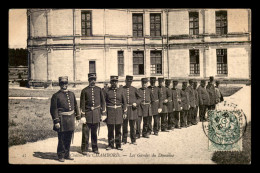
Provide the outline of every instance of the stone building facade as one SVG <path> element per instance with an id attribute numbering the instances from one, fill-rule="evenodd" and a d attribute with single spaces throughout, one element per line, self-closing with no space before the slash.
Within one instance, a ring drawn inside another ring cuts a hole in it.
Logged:
<path id="1" fill-rule="evenodd" d="M 142 77 L 148 77 L 152 76 L 183 80 L 192 78 L 195 79 L 208 79 L 209 76 L 213 76 L 217 79 L 230 82 L 235 81 L 243 82 L 251 80 L 251 13 L 250 9 L 27 9 L 28 23 L 28 41 L 27 39 L 29 73 L 28 78 L 31 86 L 35 82 L 44 82 L 52 84 L 57 83 L 59 76 L 68 76 L 70 83 L 77 84 L 83 84 L 88 82 L 87 74 L 90 72 L 97 72 L 97 82 L 109 81 L 110 75 L 119 75 L 119 81 L 124 81 L 126 75 L 134 75 L 134 81 L 139 82 Z"/>

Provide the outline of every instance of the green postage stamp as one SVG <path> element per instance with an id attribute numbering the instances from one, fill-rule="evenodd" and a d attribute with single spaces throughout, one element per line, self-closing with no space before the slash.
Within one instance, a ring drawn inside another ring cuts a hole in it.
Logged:
<path id="1" fill-rule="evenodd" d="M 227 110 L 208 110 L 208 121 L 204 122 L 203 123 L 203 129 L 209 140 L 208 141 L 208 149 L 211 151 L 242 151 L 242 139 L 243 135 L 246 130 L 247 122 L 246 117 L 242 109 L 237 109 L 229 110 L 231 109 Z"/>

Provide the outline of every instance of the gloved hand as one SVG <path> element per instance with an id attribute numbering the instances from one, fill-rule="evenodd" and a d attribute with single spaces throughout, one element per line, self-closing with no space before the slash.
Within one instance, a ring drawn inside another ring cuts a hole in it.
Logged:
<path id="1" fill-rule="evenodd" d="M 77 127 L 80 123 L 80 120 L 75 120 L 75 124 Z"/>
<path id="2" fill-rule="evenodd" d="M 138 105 L 135 103 L 133 103 L 133 107 L 136 107 Z"/>
<path id="3" fill-rule="evenodd" d="M 175 108 L 173 108 L 173 111 L 175 111 Z"/>
<path id="4" fill-rule="evenodd" d="M 167 103 L 168 101 L 168 99 L 165 99 L 163 103 Z"/>
<path id="5" fill-rule="evenodd" d="M 162 112 L 162 108 L 159 108 L 158 111 L 158 113 L 161 113 Z"/>
<path id="6" fill-rule="evenodd" d="M 57 123 L 54 125 L 56 129 L 60 129 L 60 125 L 61 124 Z"/>
<path id="7" fill-rule="evenodd" d="M 84 124 L 86 124 L 86 118 L 84 117 L 82 117 L 80 121 Z"/>
<path id="8" fill-rule="evenodd" d="M 101 121 L 103 122 L 106 118 L 106 116 L 101 116 Z"/>
<path id="9" fill-rule="evenodd" d="M 180 107 L 181 110 L 184 108 Z"/>
<path id="10" fill-rule="evenodd" d="M 123 115 L 123 119 L 126 119 L 127 118 L 127 114 L 125 112 Z"/>

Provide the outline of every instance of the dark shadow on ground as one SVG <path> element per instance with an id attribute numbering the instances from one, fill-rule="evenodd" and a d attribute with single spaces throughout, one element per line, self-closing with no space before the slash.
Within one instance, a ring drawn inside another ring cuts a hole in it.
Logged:
<path id="1" fill-rule="evenodd" d="M 33 156 L 38 158 L 52 160 L 58 160 L 57 153 L 49 152 L 34 152 Z"/>

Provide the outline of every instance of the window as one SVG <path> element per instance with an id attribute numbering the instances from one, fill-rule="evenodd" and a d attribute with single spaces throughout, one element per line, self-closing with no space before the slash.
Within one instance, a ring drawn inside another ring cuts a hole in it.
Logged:
<path id="1" fill-rule="evenodd" d="M 218 49 L 216 50 L 217 56 L 217 74 L 227 74 L 227 49 Z"/>
<path id="2" fill-rule="evenodd" d="M 142 51 L 134 51 L 133 54 L 133 74 L 136 75 L 143 75 L 144 73 L 144 52 Z"/>
<path id="3" fill-rule="evenodd" d="M 161 14 L 150 14 L 150 36 L 161 36 Z"/>
<path id="4" fill-rule="evenodd" d="M 162 55 L 161 51 L 151 51 L 151 74 L 162 74 Z"/>
<path id="5" fill-rule="evenodd" d="M 216 11 L 216 34 L 223 35 L 223 34 L 227 34 L 227 11 Z"/>
<path id="6" fill-rule="evenodd" d="M 92 18 L 91 11 L 82 11 L 81 14 L 81 27 L 82 35 L 85 36 L 91 36 L 92 34 Z"/>
<path id="7" fill-rule="evenodd" d="M 142 37 L 143 35 L 143 14 L 133 14 L 133 37 Z"/>
<path id="8" fill-rule="evenodd" d="M 189 15 L 189 31 L 190 35 L 198 35 L 199 33 L 199 21 L 198 12 L 190 12 Z"/>
<path id="9" fill-rule="evenodd" d="M 122 51 L 118 51 L 118 76 L 124 76 L 124 52 Z"/>
<path id="10" fill-rule="evenodd" d="M 96 70 L 95 61 L 89 61 L 89 73 L 96 73 Z"/>
<path id="11" fill-rule="evenodd" d="M 199 50 L 197 49 L 195 50 L 190 50 L 190 74 L 200 74 L 200 70 L 199 57 Z"/>

